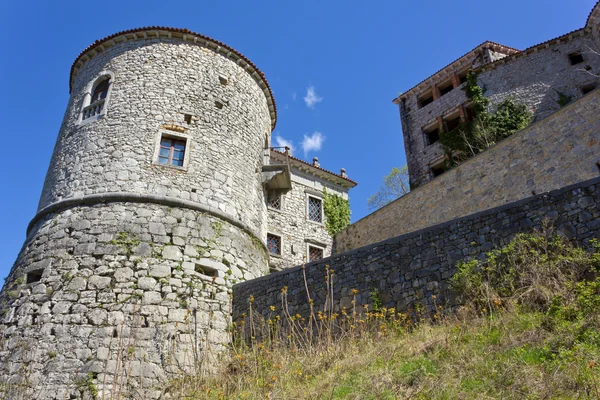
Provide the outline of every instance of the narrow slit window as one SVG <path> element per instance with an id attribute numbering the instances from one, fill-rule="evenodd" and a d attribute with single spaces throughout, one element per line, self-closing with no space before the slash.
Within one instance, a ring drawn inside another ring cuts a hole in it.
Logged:
<path id="1" fill-rule="evenodd" d="M 273 234 L 268 233 L 267 236 L 267 247 L 270 254 L 279 255 L 281 255 L 281 237 Z"/>
<path id="2" fill-rule="evenodd" d="M 186 146 L 186 140 L 180 140 L 163 136 L 161 140 L 158 161 L 161 164 L 182 167 L 183 165 Z"/>
<path id="3" fill-rule="evenodd" d="M 190 114 L 184 114 L 184 120 L 188 125 L 191 124 L 192 120 L 192 115 Z"/>

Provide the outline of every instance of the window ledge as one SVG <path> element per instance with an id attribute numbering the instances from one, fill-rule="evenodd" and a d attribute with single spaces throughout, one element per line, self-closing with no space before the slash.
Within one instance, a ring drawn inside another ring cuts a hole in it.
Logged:
<path id="1" fill-rule="evenodd" d="M 269 256 L 277 259 L 283 259 L 283 256 L 281 254 L 277 254 L 269 253 Z"/>
<path id="2" fill-rule="evenodd" d="M 176 166 L 164 164 L 156 162 L 153 162 L 152 165 L 164 168 L 167 168 L 182 172 L 186 172 L 188 171 L 188 167 L 186 166 Z"/>
<path id="3" fill-rule="evenodd" d="M 275 212 L 282 214 L 283 214 L 283 210 L 275 208 L 274 208 L 267 206 L 268 211 L 272 211 Z"/>
<path id="4" fill-rule="evenodd" d="M 325 227 L 325 223 L 321 222 L 314 221 L 309 219 L 306 219 L 306 221 L 312 224 L 320 226 Z"/>
<path id="5" fill-rule="evenodd" d="M 101 114 L 96 115 L 80 121 L 79 124 L 79 126 L 83 126 L 104 118 L 106 114 L 105 113 L 101 113 Z"/>

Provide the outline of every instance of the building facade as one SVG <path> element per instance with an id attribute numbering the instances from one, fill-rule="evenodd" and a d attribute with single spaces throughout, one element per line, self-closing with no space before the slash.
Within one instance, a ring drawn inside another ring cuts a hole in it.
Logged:
<path id="1" fill-rule="evenodd" d="M 332 239 L 325 225 L 327 217 L 324 208 L 324 190 L 329 194 L 337 195 L 348 201 L 348 191 L 357 184 L 349 178 L 343 168 L 338 175 L 322 168 L 316 157 L 311 164 L 292 156 L 287 149 L 284 153 L 271 148 L 270 157 L 271 165 L 282 165 L 290 163 L 290 187 L 285 190 L 271 189 L 267 194 L 268 223 L 267 238 L 267 245 L 270 255 L 270 270 L 275 271 L 314 261 L 332 255 Z"/>
<path id="2" fill-rule="evenodd" d="M 535 120 L 543 119 L 559 109 L 565 101 L 574 101 L 596 88 L 600 69 L 598 26 L 599 5 L 596 5 L 583 28 L 568 33 L 522 51 L 493 42 L 485 42 L 393 100 L 399 107 L 411 186 L 416 187 L 429 181 L 445 171 L 445 154 L 438 140 L 441 134 L 472 118 L 468 100 L 463 89 L 467 71 L 471 69 L 478 72 L 478 85 L 486 89 L 485 94 L 491 100 L 492 106 L 510 97 L 518 103 L 525 104 L 532 111 Z"/>

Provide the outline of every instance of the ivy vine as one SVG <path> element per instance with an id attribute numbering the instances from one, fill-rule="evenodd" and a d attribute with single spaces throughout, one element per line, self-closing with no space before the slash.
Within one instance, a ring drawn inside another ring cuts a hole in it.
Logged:
<path id="1" fill-rule="evenodd" d="M 532 120 L 532 114 L 528 109 L 526 105 L 517 103 L 511 96 L 498 104 L 494 112 L 490 112 L 490 100 L 485 95 L 486 88 L 477 85 L 477 72 L 470 71 L 467 75 L 467 81 L 463 89 L 471 102 L 473 117 L 472 121 L 462 123 L 454 129 L 440 135 L 440 141 L 446 155 L 448 169 L 485 150 L 489 147 L 518 131 L 528 126 Z"/>
<path id="2" fill-rule="evenodd" d="M 324 211 L 326 219 L 325 224 L 329 234 L 333 236 L 337 233 L 342 230 L 350 224 L 350 217 L 351 213 L 349 203 L 349 201 L 335 194 L 328 193 L 324 187 L 323 192 L 323 201 Z"/>

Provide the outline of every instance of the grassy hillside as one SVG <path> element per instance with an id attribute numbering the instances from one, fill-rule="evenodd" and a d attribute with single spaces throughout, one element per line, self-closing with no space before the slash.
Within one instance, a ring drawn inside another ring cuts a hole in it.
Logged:
<path id="1" fill-rule="evenodd" d="M 338 314 L 328 310 L 317 311 L 305 318 L 288 314 L 237 328 L 247 331 L 251 328 L 255 339 L 233 345 L 233 357 L 223 361 L 221 373 L 212 378 L 185 377 L 174 381 L 169 391 L 178 398 L 201 399 L 572 399 L 599 399 L 600 394 L 600 247 L 597 241 L 590 242 L 591 252 L 575 248 L 555 234 L 520 235 L 506 247 L 488 253 L 485 261 L 460 264 L 452 284 L 464 305 L 451 313 L 441 305 L 432 313 L 426 315 L 417 309 L 405 314 L 381 308 L 370 310 L 358 306 Z"/>

